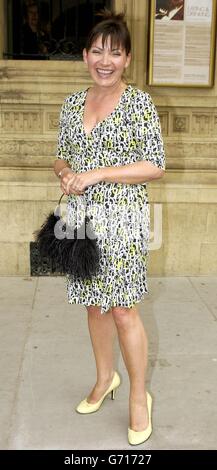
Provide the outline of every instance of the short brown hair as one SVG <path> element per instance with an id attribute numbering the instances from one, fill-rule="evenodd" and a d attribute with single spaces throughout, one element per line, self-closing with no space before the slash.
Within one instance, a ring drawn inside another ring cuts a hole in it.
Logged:
<path id="1" fill-rule="evenodd" d="M 98 16 L 102 16 L 103 20 L 99 22 L 93 27 L 88 36 L 86 43 L 86 48 L 87 52 L 88 52 L 97 38 L 102 35 L 102 43 L 103 47 L 106 40 L 110 35 L 111 38 L 111 49 L 114 44 L 118 47 L 122 46 L 125 50 L 127 56 L 131 50 L 131 39 L 130 35 L 125 19 L 125 13 L 123 12 L 116 14 L 112 11 L 105 8 L 96 15 Z"/>

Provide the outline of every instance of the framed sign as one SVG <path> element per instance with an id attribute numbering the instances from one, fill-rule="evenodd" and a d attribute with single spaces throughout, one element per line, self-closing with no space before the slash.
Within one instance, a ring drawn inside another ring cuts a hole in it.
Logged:
<path id="1" fill-rule="evenodd" d="M 216 0 L 151 0 L 150 23 L 150 44 L 149 63 L 148 84 L 154 86 L 209 87 L 213 86 L 214 80 L 215 43 L 216 39 Z"/>

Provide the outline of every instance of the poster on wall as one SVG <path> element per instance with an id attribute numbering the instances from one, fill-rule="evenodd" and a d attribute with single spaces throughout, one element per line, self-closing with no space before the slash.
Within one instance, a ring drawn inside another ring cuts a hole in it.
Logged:
<path id="1" fill-rule="evenodd" d="M 149 61 L 148 84 L 156 86 L 207 87 L 213 86 L 214 80 L 215 43 L 216 39 L 216 0 L 151 0 L 150 19 L 150 42 Z"/>

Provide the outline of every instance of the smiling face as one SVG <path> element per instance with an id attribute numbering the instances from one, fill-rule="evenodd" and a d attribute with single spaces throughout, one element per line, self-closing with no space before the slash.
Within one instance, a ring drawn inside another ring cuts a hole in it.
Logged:
<path id="1" fill-rule="evenodd" d="M 88 52 L 84 48 L 83 53 L 83 58 L 88 67 L 88 69 L 93 80 L 97 85 L 102 86 L 112 86 L 116 84 L 121 81 L 123 72 L 127 68 L 130 63 L 131 58 L 131 54 L 126 55 L 126 51 L 122 47 L 121 45 L 113 44 L 111 50 L 111 39 L 109 35 L 103 46 L 102 43 L 102 34 L 94 41 L 91 47 Z"/>

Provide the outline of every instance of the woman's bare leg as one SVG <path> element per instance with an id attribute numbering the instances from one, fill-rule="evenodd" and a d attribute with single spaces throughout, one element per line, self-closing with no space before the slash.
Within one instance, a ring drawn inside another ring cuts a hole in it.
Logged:
<path id="1" fill-rule="evenodd" d="M 146 396 L 146 388 L 145 384 L 147 363 L 147 354 L 148 344 L 146 334 L 143 325 L 136 307 L 131 308 L 113 307 L 112 309 L 112 313 L 117 329 L 120 346 L 124 361 L 128 372 L 130 383 L 129 409 L 130 421 L 129 427 L 136 431 L 142 431 L 148 426 L 148 418 Z"/>
<path id="2" fill-rule="evenodd" d="M 99 306 L 87 306 L 88 318 L 88 324 L 90 335 L 92 345 L 96 363 L 97 377 L 97 381 L 94 387 L 88 397 L 88 403 L 94 403 L 98 401 L 106 391 L 112 380 L 114 373 L 114 342 L 117 332 L 111 311 L 101 315 Z"/>

